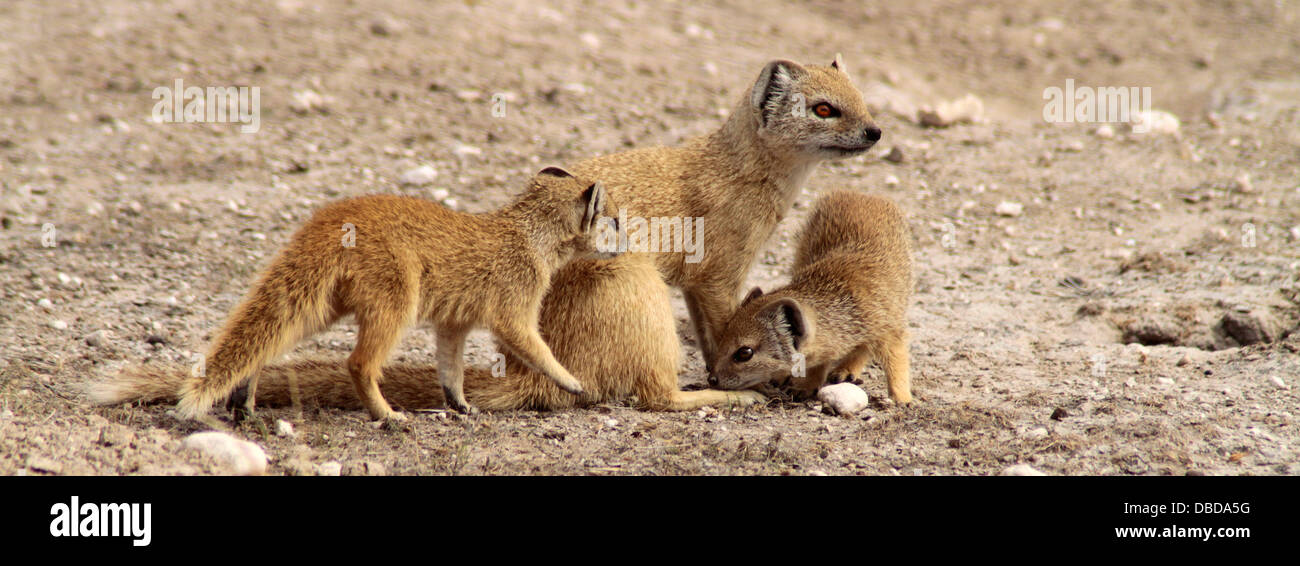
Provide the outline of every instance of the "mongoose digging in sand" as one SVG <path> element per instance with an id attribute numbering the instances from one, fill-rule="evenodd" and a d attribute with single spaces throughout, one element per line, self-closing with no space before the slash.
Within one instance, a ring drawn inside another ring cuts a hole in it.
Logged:
<path id="1" fill-rule="evenodd" d="M 709 384 L 725 389 L 745 389 L 786 380 L 803 368 L 807 375 L 794 385 L 804 394 L 814 393 L 826 382 L 855 381 L 870 361 L 878 361 L 886 375 L 890 397 L 899 404 L 912 402 L 906 316 L 913 285 L 912 264 L 908 230 L 898 207 L 889 199 L 839 190 L 818 200 L 801 233 L 790 284 L 766 294 L 755 287 L 726 324 Z"/>

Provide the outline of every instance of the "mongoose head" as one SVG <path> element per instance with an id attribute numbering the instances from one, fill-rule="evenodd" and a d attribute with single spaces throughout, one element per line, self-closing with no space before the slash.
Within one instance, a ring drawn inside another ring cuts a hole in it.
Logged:
<path id="1" fill-rule="evenodd" d="M 617 210 L 601 182 L 579 178 L 558 167 L 546 167 L 533 178 L 532 193 L 542 196 L 549 213 L 557 222 L 562 254 L 577 258 L 608 259 L 617 255 L 618 225 Z"/>
<path id="2" fill-rule="evenodd" d="M 783 382 L 796 372 L 804 369 L 802 349 L 809 343 L 815 331 L 813 321 L 805 315 L 805 308 L 796 299 L 775 294 L 764 297 L 760 288 L 754 288 L 726 324 L 718 343 L 717 357 L 713 365 L 713 373 L 708 379 L 711 386 L 723 389 L 749 389 L 773 382 Z"/>
<path id="3" fill-rule="evenodd" d="M 881 137 L 881 131 L 868 111 L 861 93 L 851 81 L 838 54 L 834 61 L 828 66 L 813 65 L 805 66 L 786 60 L 775 60 L 766 65 L 751 90 L 749 101 L 750 110 L 758 120 L 758 135 L 770 149 L 790 153 L 791 157 L 809 159 L 839 159 L 861 154 L 874 145 Z"/>

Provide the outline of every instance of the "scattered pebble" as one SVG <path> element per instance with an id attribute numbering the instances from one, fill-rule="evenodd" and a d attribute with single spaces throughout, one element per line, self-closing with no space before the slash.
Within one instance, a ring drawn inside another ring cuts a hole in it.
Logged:
<path id="1" fill-rule="evenodd" d="M 60 474 L 63 470 L 62 464 L 50 458 L 36 456 L 32 456 L 27 459 L 26 467 L 32 470 L 53 474 Z"/>
<path id="2" fill-rule="evenodd" d="M 1114 129 L 1111 125 L 1107 124 L 1102 124 L 1095 130 L 1094 134 L 1098 137 L 1104 139 L 1109 139 L 1113 138 L 1115 134 Z"/>
<path id="3" fill-rule="evenodd" d="M 921 125 L 929 127 L 946 127 L 960 123 L 975 122 L 982 117 L 984 110 L 982 101 L 973 94 L 968 94 L 963 98 L 942 103 L 934 108 L 923 108 L 919 110 L 917 118 Z"/>
<path id="4" fill-rule="evenodd" d="M 478 156 L 482 154 L 482 150 L 479 148 L 474 146 L 463 144 L 457 144 L 453 150 L 453 154 L 461 158 L 472 156 Z"/>
<path id="5" fill-rule="evenodd" d="M 57 330 L 66 330 L 68 327 L 68 323 L 62 320 L 56 319 L 49 322 L 49 326 Z"/>
<path id="6" fill-rule="evenodd" d="M 1273 385 L 1281 389 L 1285 390 L 1289 390 L 1290 388 L 1283 379 L 1277 376 L 1272 376 L 1268 379 Z"/>
<path id="7" fill-rule="evenodd" d="M 1023 212 L 1023 204 L 1010 201 L 1003 201 L 994 209 L 997 215 L 1009 217 L 1019 217 Z"/>
<path id="8" fill-rule="evenodd" d="M 42 298 L 37 302 L 37 306 L 46 310 L 53 310 L 53 305 L 51 300 L 47 298 Z"/>
<path id="9" fill-rule="evenodd" d="M 1177 134 L 1181 125 L 1179 120 L 1174 114 L 1160 110 L 1152 110 L 1141 112 L 1129 126 L 1134 133 L 1143 134 L 1147 133 L 1156 134 Z"/>
<path id="10" fill-rule="evenodd" d="M 287 421 L 281 419 L 276 421 L 276 433 L 278 436 L 292 438 L 296 437 L 296 433 L 292 424 Z"/>
<path id="11" fill-rule="evenodd" d="M 309 89 L 294 92 L 290 104 L 290 109 L 295 112 L 300 114 L 304 114 L 316 111 L 325 111 L 327 103 L 324 97 L 318 93 Z"/>
<path id="12" fill-rule="evenodd" d="M 1045 476 L 1048 475 L 1034 468 L 1028 464 L 1021 463 L 1004 469 L 1000 474 L 1002 476 Z"/>
<path id="13" fill-rule="evenodd" d="M 341 476 L 343 465 L 337 461 L 330 461 L 317 465 L 315 468 L 316 475 L 321 476 L 327 476 L 334 477 Z"/>
<path id="14" fill-rule="evenodd" d="M 901 149 L 897 146 L 893 146 L 884 156 L 885 160 L 892 163 L 902 163 L 904 160 L 904 155 Z"/>
<path id="15" fill-rule="evenodd" d="M 841 383 L 822 387 L 818 393 L 818 398 L 825 405 L 825 409 L 832 414 L 847 415 L 855 414 L 868 406 L 868 395 L 857 385 L 850 383 Z"/>
<path id="16" fill-rule="evenodd" d="M 900 181 L 898 177 L 894 175 L 887 175 L 884 180 L 884 184 L 887 186 L 896 186 L 900 184 Z"/>
<path id="17" fill-rule="evenodd" d="M 198 452 L 213 459 L 219 465 L 231 474 L 241 476 L 264 475 L 267 465 L 266 453 L 256 444 L 236 438 L 229 434 L 222 432 L 209 431 L 192 434 L 182 441 L 181 450 L 190 450 Z"/>
<path id="18" fill-rule="evenodd" d="M 420 186 L 426 185 L 433 182 L 439 173 L 431 165 L 424 165 L 419 167 L 409 170 L 402 174 L 400 180 L 401 184 Z"/>

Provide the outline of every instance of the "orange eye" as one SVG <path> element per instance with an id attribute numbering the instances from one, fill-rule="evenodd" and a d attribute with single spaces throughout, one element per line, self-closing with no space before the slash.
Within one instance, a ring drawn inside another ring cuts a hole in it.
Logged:
<path id="1" fill-rule="evenodd" d="M 839 112 L 832 106 L 826 103 L 820 103 L 813 107 L 814 114 L 822 118 L 828 118 L 838 116 Z"/>

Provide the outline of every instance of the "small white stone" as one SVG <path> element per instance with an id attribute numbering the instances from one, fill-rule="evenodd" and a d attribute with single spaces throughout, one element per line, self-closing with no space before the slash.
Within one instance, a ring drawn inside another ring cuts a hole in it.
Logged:
<path id="1" fill-rule="evenodd" d="M 620 422 L 618 420 L 610 418 L 610 419 L 605 420 L 604 424 L 610 428 L 616 428 Z"/>
<path id="2" fill-rule="evenodd" d="M 402 175 L 400 179 L 401 183 L 409 185 L 418 185 L 416 186 L 426 185 L 434 181 L 439 173 L 431 165 L 424 165 L 419 167 L 409 170 Z"/>
<path id="3" fill-rule="evenodd" d="M 1269 380 L 1272 384 L 1281 389 L 1286 390 L 1290 388 L 1283 379 L 1277 376 L 1271 376 Z"/>
<path id="4" fill-rule="evenodd" d="M 70 285 L 72 281 L 71 277 L 64 272 L 57 273 L 57 278 L 60 284 L 66 287 Z"/>
<path id="5" fill-rule="evenodd" d="M 1166 386 L 1171 386 L 1175 384 L 1175 382 L 1173 379 L 1165 377 L 1161 377 L 1156 379 L 1157 383 Z"/>
<path id="6" fill-rule="evenodd" d="M 49 322 L 49 326 L 57 330 L 65 330 L 68 328 L 68 324 L 62 320 L 56 319 Z"/>
<path id="7" fill-rule="evenodd" d="M 479 148 L 474 146 L 463 144 L 459 144 L 453 149 L 453 153 L 457 156 L 462 158 L 470 156 L 478 156 L 482 154 L 482 150 Z"/>
<path id="8" fill-rule="evenodd" d="M 898 177 L 894 175 L 887 175 L 884 180 L 884 184 L 887 186 L 896 186 L 900 184 L 900 181 Z"/>
<path id="9" fill-rule="evenodd" d="M 1133 132 L 1140 134 L 1150 133 L 1157 134 L 1174 134 L 1178 132 L 1180 127 L 1180 120 L 1171 113 L 1160 110 L 1151 110 L 1145 112 L 1141 112 L 1130 125 Z"/>
<path id="10" fill-rule="evenodd" d="M 1098 127 L 1094 133 L 1098 137 L 1104 139 L 1110 139 L 1114 137 L 1115 133 L 1113 127 L 1108 124 L 1103 124 Z"/>
<path id="11" fill-rule="evenodd" d="M 182 441 L 181 450 L 192 450 L 210 457 L 229 473 L 244 476 L 265 474 L 267 459 L 265 452 L 257 444 L 239 439 L 222 432 L 209 431 L 194 434 L 187 437 Z"/>
<path id="12" fill-rule="evenodd" d="M 453 198 L 448 198 L 442 201 L 445 206 L 452 209 L 456 209 L 458 205 L 458 201 Z"/>
<path id="13" fill-rule="evenodd" d="M 329 476 L 336 477 L 341 475 L 342 469 L 342 464 L 337 461 L 329 461 L 315 466 L 315 471 L 318 476 Z"/>
<path id="14" fill-rule="evenodd" d="M 276 435 L 283 437 L 295 437 L 296 433 L 292 424 L 282 419 L 276 421 Z"/>
<path id="15" fill-rule="evenodd" d="M 51 310 L 53 307 L 52 301 L 47 298 L 42 298 L 37 302 L 37 306 L 46 310 Z"/>
<path id="16" fill-rule="evenodd" d="M 595 33 L 588 32 L 580 34 L 579 38 L 582 43 L 592 50 L 598 50 L 601 46 L 601 40 Z"/>
<path id="17" fill-rule="evenodd" d="M 851 415 L 860 411 L 868 406 L 868 395 L 857 385 L 850 383 L 841 383 L 822 387 L 818 393 L 818 399 L 836 414 Z"/>
<path id="18" fill-rule="evenodd" d="M 448 189 L 442 188 L 439 188 L 432 190 L 430 194 L 433 199 L 437 201 L 441 201 L 449 197 L 450 193 Z"/>
<path id="19" fill-rule="evenodd" d="M 1048 475 L 1034 468 L 1028 464 L 1021 463 L 1004 469 L 1000 474 L 1002 476 L 1045 476 Z"/>
<path id="20" fill-rule="evenodd" d="M 1003 201 L 998 204 L 995 210 L 996 214 L 1001 216 L 1014 217 L 1020 216 L 1023 212 L 1023 204 L 1010 201 Z"/>

